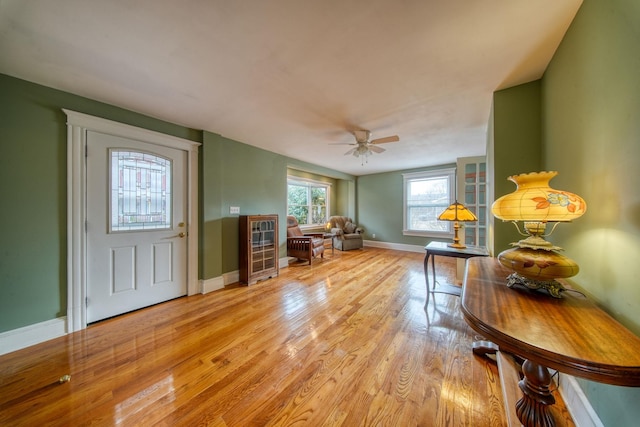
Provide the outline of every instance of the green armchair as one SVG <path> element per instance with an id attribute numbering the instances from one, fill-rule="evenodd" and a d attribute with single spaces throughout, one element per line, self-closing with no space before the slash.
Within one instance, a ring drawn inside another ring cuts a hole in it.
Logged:
<path id="1" fill-rule="evenodd" d="M 364 230 L 356 225 L 351 218 L 344 216 L 333 216 L 329 218 L 330 229 L 333 236 L 333 244 L 335 248 L 344 251 L 362 248 L 363 246 L 363 239 L 362 234 Z"/>

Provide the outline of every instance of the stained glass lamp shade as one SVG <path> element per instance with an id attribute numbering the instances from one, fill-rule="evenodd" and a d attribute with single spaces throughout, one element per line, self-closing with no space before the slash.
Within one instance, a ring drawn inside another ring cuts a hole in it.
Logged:
<path id="1" fill-rule="evenodd" d="M 448 246 L 462 249 L 467 247 L 461 243 L 458 235 L 460 226 L 458 222 L 477 221 L 477 218 L 474 213 L 464 206 L 456 201 L 448 207 L 438 216 L 438 220 L 449 221 L 454 221 L 454 236 L 453 243 L 448 244 Z"/>

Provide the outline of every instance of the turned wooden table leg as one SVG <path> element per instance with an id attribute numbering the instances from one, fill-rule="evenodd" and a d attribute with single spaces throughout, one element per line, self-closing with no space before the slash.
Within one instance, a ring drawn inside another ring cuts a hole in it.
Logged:
<path id="1" fill-rule="evenodd" d="M 516 403 L 516 411 L 519 419 L 524 427 L 553 427 L 555 424 L 553 417 L 549 410 L 549 406 L 555 403 L 555 399 L 550 390 L 551 378 L 547 368 L 529 360 L 525 360 L 522 366 L 522 371 L 524 378 L 519 382 L 519 386 L 523 393 L 523 397 Z"/>

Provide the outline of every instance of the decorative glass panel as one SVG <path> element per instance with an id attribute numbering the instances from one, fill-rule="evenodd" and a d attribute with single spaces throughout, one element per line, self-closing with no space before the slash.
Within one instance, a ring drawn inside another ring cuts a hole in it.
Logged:
<path id="1" fill-rule="evenodd" d="M 171 160 L 151 154 L 142 152 L 111 149 L 110 154 L 111 187 L 110 208 L 111 212 L 109 232 L 171 229 L 171 177 L 172 165 Z"/>
<path id="2" fill-rule="evenodd" d="M 475 185 L 476 181 L 476 170 L 477 164 L 473 163 L 470 163 L 465 165 L 465 181 L 466 183 L 470 183 Z"/>
<path id="3" fill-rule="evenodd" d="M 462 184 L 460 190 L 464 192 L 464 205 L 478 217 L 478 221 L 464 223 L 465 231 L 465 244 L 485 246 L 486 242 L 486 224 L 487 218 L 486 195 L 486 162 L 484 157 L 474 157 L 472 158 L 462 158 L 458 159 L 458 166 L 464 172 L 460 177 Z"/>

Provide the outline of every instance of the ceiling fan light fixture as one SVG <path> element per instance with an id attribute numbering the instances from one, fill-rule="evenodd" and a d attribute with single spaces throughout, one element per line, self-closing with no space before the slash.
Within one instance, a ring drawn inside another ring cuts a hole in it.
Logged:
<path id="1" fill-rule="evenodd" d="M 334 143 L 337 145 L 346 145 L 357 146 L 346 152 L 345 155 L 353 154 L 356 157 L 362 157 L 362 165 L 366 162 L 368 163 L 368 156 L 374 153 L 381 153 L 387 150 L 373 144 L 380 144 L 399 141 L 399 137 L 396 135 L 371 140 L 371 131 L 367 130 L 355 130 L 351 132 L 357 141 L 354 143 Z"/>
<path id="2" fill-rule="evenodd" d="M 372 155 L 372 152 L 366 144 L 359 144 L 359 145 L 352 154 L 356 157 L 361 157 L 361 165 L 364 165 L 364 163 L 368 163 L 368 158 L 371 153 Z"/>
<path id="3" fill-rule="evenodd" d="M 362 155 L 367 156 L 371 153 L 371 151 L 366 145 L 362 144 L 357 148 L 356 152 L 358 155 Z"/>

